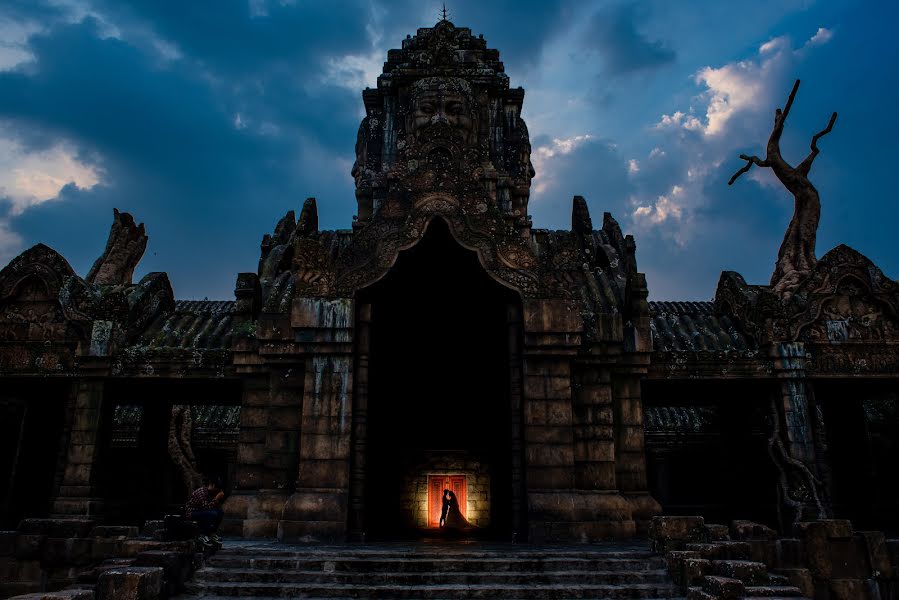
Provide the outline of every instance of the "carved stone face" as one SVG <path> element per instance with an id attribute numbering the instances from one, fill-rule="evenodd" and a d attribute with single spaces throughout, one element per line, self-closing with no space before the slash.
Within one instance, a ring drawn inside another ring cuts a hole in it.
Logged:
<path id="1" fill-rule="evenodd" d="M 472 140 L 474 129 L 474 123 L 469 89 L 465 81 L 453 78 L 429 78 L 418 82 L 413 89 L 408 124 L 409 132 L 417 138 L 433 126 L 440 124 L 451 129 L 466 143 Z"/>

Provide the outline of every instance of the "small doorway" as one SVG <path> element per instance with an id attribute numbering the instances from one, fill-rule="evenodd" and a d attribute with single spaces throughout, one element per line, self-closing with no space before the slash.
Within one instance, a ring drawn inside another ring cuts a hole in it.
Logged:
<path id="1" fill-rule="evenodd" d="M 459 504 L 459 508 L 463 518 L 467 518 L 466 486 L 466 477 L 463 475 L 429 475 L 428 482 L 429 497 L 428 500 L 429 512 L 428 527 L 438 527 L 442 512 L 443 491 L 448 489 L 453 491 Z"/>

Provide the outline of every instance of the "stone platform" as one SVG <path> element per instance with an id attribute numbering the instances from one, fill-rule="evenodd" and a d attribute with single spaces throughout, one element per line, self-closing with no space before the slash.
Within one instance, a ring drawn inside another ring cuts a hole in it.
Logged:
<path id="1" fill-rule="evenodd" d="M 211 558 L 188 585 L 189 593 L 178 598 L 220 598 L 241 597 L 264 598 L 543 598 L 630 598 L 657 599 L 678 597 L 678 590 L 668 576 L 664 559 L 649 553 L 646 543 L 615 543 L 584 546 L 540 546 L 459 541 L 455 543 L 439 542 L 362 544 L 355 545 L 308 546 L 226 540 L 224 549 Z"/>

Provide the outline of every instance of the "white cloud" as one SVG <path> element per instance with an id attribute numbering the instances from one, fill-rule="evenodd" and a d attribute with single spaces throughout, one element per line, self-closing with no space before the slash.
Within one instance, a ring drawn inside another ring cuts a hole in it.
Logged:
<path id="1" fill-rule="evenodd" d="M 684 189 L 678 185 L 674 185 L 668 195 L 659 195 L 652 204 L 637 206 L 633 212 L 633 218 L 638 224 L 642 223 L 646 224 L 657 225 L 670 221 L 681 221 L 684 215 L 684 211 L 681 200 L 684 195 Z"/>
<path id="2" fill-rule="evenodd" d="M 633 174 L 639 173 L 640 170 L 639 163 L 636 159 L 628 159 L 628 173 Z"/>
<path id="3" fill-rule="evenodd" d="M 0 72 L 14 69 L 23 64 L 32 62 L 35 58 L 27 46 L 27 42 L 30 36 L 42 29 L 35 23 L 14 21 L 0 14 Z"/>
<path id="4" fill-rule="evenodd" d="M 555 138 L 547 145 L 539 146 L 533 150 L 531 158 L 536 174 L 532 182 L 532 190 L 538 194 L 543 193 L 550 185 L 553 180 L 551 161 L 554 157 L 567 155 L 579 147 L 596 138 L 588 133 L 567 138 Z"/>
<path id="5" fill-rule="evenodd" d="M 374 87 L 381 72 L 388 49 L 383 45 L 384 35 L 382 24 L 386 11 L 373 4 L 370 6 L 371 14 L 366 29 L 370 44 L 369 52 L 361 54 L 349 54 L 336 58 L 328 59 L 325 64 L 324 83 L 331 83 L 350 90 L 355 93 L 367 87 Z"/>
<path id="6" fill-rule="evenodd" d="M 820 27 L 814 35 L 806 42 L 806 46 L 810 46 L 821 45 L 828 43 L 832 39 L 834 34 L 833 31 L 823 27 Z"/>
<path id="7" fill-rule="evenodd" d="M 686 114 L 680 111 L 676 111 L 670 115 L 663 114 L 660 121 L 654 126 L 658 129 L 667 128 L 683 128 L 689 130 L 702 130 L 703 126 L 699 119 L 692 115 Z"/>
<path id="8" fill-rule="evenodd" d="M 365 55 L 345 55 L 341 57 L 329 59 L 326 63 L 324 81 L 356 92 L 367 87 L 374 87 L 383 65 L 384 50 L 377 48 Z"/>
<path id="9" fill-rule="evenodd" d="M 25 149 L 14 139 L 0 137 L 0 196 L 7 198 L 11 204 L 10 215 L 19 215 L 30 207 L 44 202 L 56 199 L 64 186 L 72 184 L 82 189 L 89 189 L 100 183 L 101 174 L 95 166 L 85 164 L 78 159 L 77 152 L 68 144 L 62 142 L 41 151 L 31 152 Z"/>
<path id="10" fill-rule="evenodd" d="M 694 75 L 694 81 L 707 89 L 696 98 L 697 102 L 704 105 L 702 118 L 694 117 L 691 112 L 676 111 L 671 114 L 664 114 L 656 125 L 656 129 L 673 128 L 700 131 L 707 136 L 720 136 L 728 130 L 730 123 L 738 114 L 770 109 L 768 100 L 774 96 L 772 88 L 779 83 L 784 73 L 791 70 L 797 60 L 801 60 L 807 49 L 825 44 L 833 38 L 833 31 L 821 27 L 801 48 L 794 50 L 788 37 L 782 36 L 773 38 L 761 44 L 756 57 L 725 64 L 719 67 L 705 66 Z"/>
<path id="11" fill-rule="evenodd" d="M 743 165 L 737 157 L 747 140 L 765 141 L 770 131 L 772 110 L 782 104 L 799 65 L 817 48 L 832 39 L 832 31 L 822 28 L 797 49 L 787 37 L 776 37 L 760 44 L 754 54 L 744 59 L 700 69 L 692 79 L 704 90 L 693 98 L 691 105 L 661 116 L 653 128 L 654 134 L 662 138 L 650 153 L 644 170 L 634 178 L 637 188 L 644 190 L 631 199 L 630 217 L 635 229 L 655 233 L 684 247 L 707 226 L 707 207 L 721 201 L 709 185 L 711 178 L 721 180 Z M 782 186 L 768 169 L 753 169 L 747 177 L 766 187 L 776 188 Z M 653 182 L 652 177 L 660 174 L 664 179 Z M 689 130 L 701 135 L 684 135 Z"/>

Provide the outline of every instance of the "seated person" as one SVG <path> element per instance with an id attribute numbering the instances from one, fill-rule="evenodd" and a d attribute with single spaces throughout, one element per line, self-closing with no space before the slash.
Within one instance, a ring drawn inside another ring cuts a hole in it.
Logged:
<path id="1" fill-rule="evenodd" d="M 224 497 L 224 493 L 221 489 L 221 482 L 217 477 L 205 476 L 204 485 L 193 492 L 185 506 L 184 513 L 185 518 L 194 520 L 197 524 L 204 544 L 216 543 L 220 545 L 221 541 L 216 532 L 223 518 L 224 513 L 220 507 Z"/>

